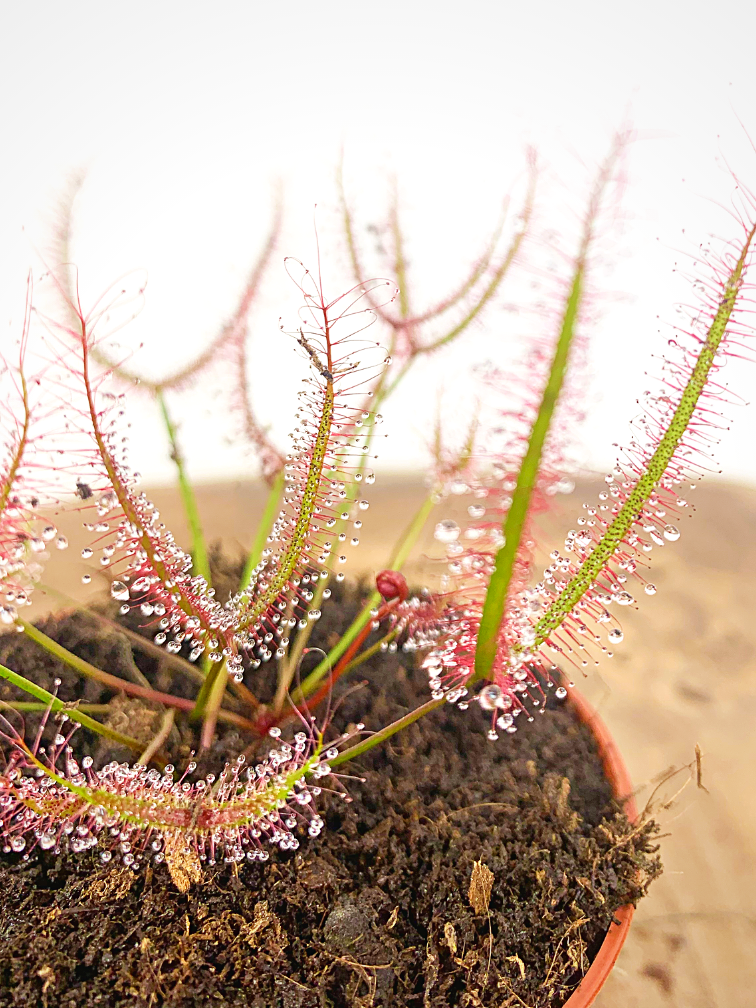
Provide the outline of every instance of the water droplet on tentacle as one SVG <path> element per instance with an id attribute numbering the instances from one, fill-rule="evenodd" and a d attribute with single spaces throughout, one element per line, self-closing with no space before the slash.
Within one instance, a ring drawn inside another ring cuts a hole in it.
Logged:
<path id="1" fill-rule="evenodd" d="M 448 543 L 456 541 L 459 537 L 461 531 L 459 525 L 454 521 L 450 519 L 444 519 L 435 525 L 434 537 L 437 541 Z"/>

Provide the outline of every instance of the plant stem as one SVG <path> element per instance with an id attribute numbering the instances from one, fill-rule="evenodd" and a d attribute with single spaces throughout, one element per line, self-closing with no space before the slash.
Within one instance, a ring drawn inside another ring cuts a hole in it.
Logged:
<path id="1" fill-rule="evenodd" d="M 48 709 L 48 704 L 43 702 L 23 702 L 25 701 L 12 702 L 2 700 L 0 703 L 9 708 L 22 712 L 40 712 Z M 76 710 L 90 714 L 106 714 L 110 712 L 112 708 L 109 704 L 97 704 L 77 703 Z"/>
<path id="2" fill-rule="evenodd" d="M 143 748 L 143 744 L 131 737 L 116 731 L 98 722 L 76 708 L 62 701 L 43 688 L 0 664 L 0 676 L 27 693 L 35 697 L 44 704 L 44 710 L 49 708 L 54 712 L 64 712 L 70 719 L 95 732 L 117 743 L 128 747 L 135 751 L 140 752 Z"/>
<path id="3" fill-rule="evenodd" d="M 410 554 L 423 530 L 429 516 L 438 502 L 438 493 L 434 490 L 422 503 L 394 547 L 388 562 L 388 569 L 400 571 L 408 559 Z"/>
<path id="4" fill-rule="evenodd" d="M 327 680 L 310 698 L 310 704 L 314 709 L 324 698 L 329 695 L 336 681 L 352 667 L 359 664 L 381 647 L 382 641 L 378 642 L 357 659 L 353 660 L 357 651 L 373 629 L 372 623 L 364 626 L 329 675 Z M 260 726 L 261 734 L 272 726 L 281 723 L 291 716 L 296 713 L 296 703 L 291 699 L 287 710 L 275 708 L 273 712 L 267 716 L 263 716 Z M 396 605 L 398 600 L 393 600 L 384 604 L 373 619 L 379 622 L 386 617 Z M 382 640 L 387 640 L 394 636 L 397 631 L 390 631 Z M 299 699 L 302 695 L 300 690 Z"/>
<path id="5" fill-rule="evenodd" d="M 129 641 L 134 646 L 171 667 L 188 675 L 196 681 L 202 683 L 205 677 L 198 667 L 178 655 L 170 653 L 147 638 L 125 626 L 105 616 L 89 606 L 48 585 L 41 583 L 37 586 L 44 594 L 55 598 L 60 602 L 76 610 L 84 611 L 94 619 L 115 632 L 124 635 Z"/>
<path id="6" fill-rule="evenodd" d="M 343 670 L 343 675 L 351 671 L 362 664 L 375 654 L 380 651 L 383 645 L 390 643 L 398 633 L 397 629 L 392 629 L 381 638 L 368 648 L 363 651 L 348 663 Z"/>
<path id="7" fill-rule="evenodd" d="M 373 619 L 371 612 L 381 601 L 381 595 L 376 591 L 372 591 L 361 611 L 339 641 L 309 675 L 304 679 L 295 696 L 295 702 L 310 695 L 320 680 L 347 650 L 369 620 Z M 436 495 L 431 493 L 422 504 L 396 545 L 389 561 L 389 568 L 399 571 L 406 562 L 436 502 Z"/>
<path id="8" fill-rule="evenodd" d="M 240 584 L 240 590 L 244 590 L 249 586 L 254 569 L 260 561 L 264 547 L 278 509 L 280 508 L 280 500 L 284 485 L 284 469 L 280 470 L 270 487 L 263 513 L 257 528 L 256 534 L 248 556 Z"/>
<path id="9" fill-rule="evenodd" d="M 95 680 L 111 689 L 186 711 L 192 711 L 196 703 L 189 699 L 174 696 L 121 679 L 94 666 L 65 649 L 37 628 L 17 617 L 16 623 L 24 628 L 24 633 L 50 654 L 82 675 Z M 221 719 L 247 729 L 252 729 L 252 722 L 237 714 L 225 710 L 218 713 Z"/>
<path id="10" fill-rule="evenodd" d="M 575 332 L 582 295 L 584 265 L 581 260 L 575 274 L 566 306 L 549 376 L 520 470 L 510 506 L 503 526 L 504 544 L 497 553 L 482 612 L 475 657 L 475 673 L 470 682 L 485 677 L 490 673 L 498 648 L 498 638 L 512 576 L 521 547 L 533 491 L 538 477 L 543 449 L 566 373 L 570 349 Z"/>
<path id="11" fill-rule="evenodd" d="M 335 766 L 357 757 L 386 740 L 401 730 L 442 705 L 448 701 L 444 699 L 430 701 L 412 711 L 403 717 L 373 734 L 368 738 L 345 750 L 332 760 L 328 761 L 330 766 Z"/>
<path id="12" fill-rule="evenodd" d="M 625 142 L 619 135 L 600 169 L 590 197 L 569 291 L 564 307 L 558 336 L 548 378 L 530 435 L 510 506 L 503 525 L 504 544 L 496 554 L 494 567 L 484 601 L 475 654 L 475 670 L 467 684 L 489 676 L 499 645 L 499 635 L 517 559 L 521 554 L 533 494 L 539 473 L 542 454 L 567 371 L 571 347 L 577 328 L 583 297 L 589 253 L 604 192 L 612 178 L 615 164 Z"/>
<path id="13" fill-rule="evenodd" d="M 201 521 L 193 488 L 188 478 L 176 428 L 169 413 L 163 388 L 157 387 L 155 393 L 170 443 L 170 456 L 176 467 L 180 492 L 191 536 L 191 552 L 193 563 L 193 573 L 203 577 L 211 588 L 211 576 L 206 546 Z"/>
<path id="14" fill-rule="evenodd" d="M 194 702 L 189 720 L 198 721 L 204 714 L 210 693 L 215 682 L 218 677 L 220 670 L 224 668 L 225 662 L 221 661 L 213 664 L 204 679 L 201 687 Z"/>
<path id="15" fill-rule="evenodd" d="M 201 733 L 200 750 L 208 750 L 211 745 L 223 699 L 228 682 L 225 662 L 221 664 L 220 669 L 211 686 L 204 711 L 203 723 Z"/>
<path id="16" fill-rule="evenodd" d="M 187 675 L 200 684 L 204 683 L 206 676 L 197 666 L 176 654 L 172 654 L 145 637 L 129 628 L 110 619 L 89 606 L 47 585 L 39 584 L 40 590 L 77 610 L 85 611 L 101 624 L 126 637 L 132 645 L 150 655 L 167 666 Z M 259 702 L 242 683 L 233 682 L 228 685 L 237 696 L 227 698 L 238 709 L 240 701 L 253 711 L 259 706 Z"/>

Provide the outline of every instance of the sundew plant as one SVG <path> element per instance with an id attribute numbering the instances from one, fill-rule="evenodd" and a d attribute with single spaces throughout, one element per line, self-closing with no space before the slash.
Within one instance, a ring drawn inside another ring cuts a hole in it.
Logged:
<path id="1" fill-rule="evenodd" d="M 356 222 L 340 180 L 339 195 L 352 287 L 336 297 L 325 291 L 319 270 L 284 260 L 301 298 L 300 322 L 279 336 L 294 339 L 307 369 L 288 452 L 279 452 L 252 411 L 246 384 L 246 320 L 279 237 L 280 213 L 232 318 L 198 359 L 159 384 L 136 376 L 107 352 L 107 335 L 133 298 L 124 282 L 91 309 L 81 305 L 76 272 L 66 264 L 67 227 L 63 227 L 53 285 L 61 311 L 34 311 L 31 285 L 18 354 L 4 363 L 2 401 L 5 447 L 0 483 L 0 572 L 3 622 L 82 676 L 161 706 L 162 725 L 148 746 L 99 721 L 85 703 L 67 704 L 17 670 L 0 666 L 0 676 L 34 699 L 3 703 L 0 724 L 7 759 L 0 780 L 0 835 L 5 853 L 96 849 L 104 863 L 117 856 L 126 866 L 165 861 L 181 889 L 199 878 L 202 864 L 267 859 L 269 844 L 288 851 L 323 830 L 317 799 L 326 787 L 348 799 L 342 767 L 444 703 L 458 706 L 461 718 L 484 718 L 492 745 L 545 709 L 551 691 L 566 697 L 574 676 L 623 640 L 617 612 L 656 590 L 647 577 L 649 552 L 677 539 L 686 490 L 702 476 L 728 394 L 717 372 L 749 335 L 746 276 L 753 259 L 753 200 L 741 191 L 733 238 L 716 249 L 702 245 L 691 269 L 697 305 L 657 359 L 661 385 L 643 394 L 637 434 L 544 571 L 536 572 L 534 518 L 566 484 L 565 444 L 579 408 L 583 347 L 594 295 L 592 277 L 607 213 L 616 197 L 624 137 L 619 137 L 596 177 L 554 306 L 545 313 L 518 369 L 485 373 L 479 418 L 455 438 L 438 429 L 428 496 L 391 551 L 356 619 L 307 675 L 299 673 L 310 635 L 342 574 L 345 544 L 356 545 L 368 511 L 372 449 L 387 401 L 417 360 L 456 340 L 476 320 L 522 262 L 523 251 L 534 238 L 537 168 L 531 158 L 527 191 L 513 224 L 498 226 L 478 260 L 450 295 L 430 308 L 415 310 L 396 199 L 382 235 L 390 250 L 390 279 L 368 279 L 356 237 Z M 269 499 L 236 591 L 223 604 L 216 599 L 201 523 L 171 414 L 171 399 L 218 361 L 231 373 L 241 430 L 258 455 Z M 75 656 L 22 617 L 49 546 L 68 546 L 48 516 L 57 507 L 77 507 L 92 538 L 83 558 L 97 553 L 122 617 L 138 618 L 156 649 L 194 677 L 193 699 L 120 678 Z M 428 701 L 373 733 L 359 723 L 340 736 L 331 729 L 326 709 L 335 683 L 376 652 L 401 647 L 428 672 Z M 179 547 L 127 463 L 123 416 L 139 394 L 155 397 L 163 415 L 191 532 L 190 552 Z M 211 745 L 219 722 L 230 723 L 249 744 L 272 738 L 273 749 L 256 765 L 240 756 L 216 776 L 194 779 L 198 761 Z M 410 591 L 401 569 L 428 521 L 445 556 L 438 590 Z M 95 767 L 92 758 L 75 759 L 70 736 L 83 728 L 134 750 L 135 761 Z M 161 754 L 176 716 L 196 727 L 196 757 L 176 770 Z M 467 505 L 465 522 L 443 516 L 449 494 Z M 260 700 L 260 676 L 275 666 L 275 696 Z M 28 736 L 22 712 L 42 711 L 37 732 Z"/>

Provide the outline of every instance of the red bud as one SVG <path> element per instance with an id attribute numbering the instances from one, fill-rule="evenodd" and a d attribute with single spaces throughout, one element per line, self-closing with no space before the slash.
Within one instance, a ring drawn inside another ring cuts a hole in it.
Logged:
<path id="1" fill-rule="evenodd" d="M 384 570 L 376 575 L 376 586 L 378 591 L 386 602 L 397 598 L 401 601 L 405 601 L 408 596 L 408 585 L 405 577 L 400 572 L 392 570 Z"/>

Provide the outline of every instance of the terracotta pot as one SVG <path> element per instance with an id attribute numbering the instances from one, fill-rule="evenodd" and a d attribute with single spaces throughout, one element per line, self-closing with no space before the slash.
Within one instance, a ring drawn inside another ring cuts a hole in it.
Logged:
<path id="1" fill-rule="evenodd" d="M 597 742 L 607 780 L 611 783 L 615 797 L 623 802 L 625 811 L 631 821 L 636 821 L 638 814 L 632 792 L 632 784 L 626 767 L 616 744 L 602 720 L 587 701 L 574 689 L 570 689 L 571 701 L 579 717 L 592 731 Z M 627 935 L 634 912 L 633 905 L 625 905 L 615 912 L 615 919 L 619 923 L 612 923 L 598 952 L 582 981 L 565 1003 L 563 1008 L 589 1008 L 603 986 L 618 957 Z"/>

